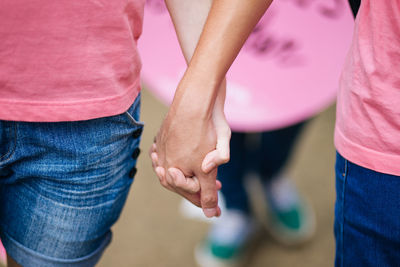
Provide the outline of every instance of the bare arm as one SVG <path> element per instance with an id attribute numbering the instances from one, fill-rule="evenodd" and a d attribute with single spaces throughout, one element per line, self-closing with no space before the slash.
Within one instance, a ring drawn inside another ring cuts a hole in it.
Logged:
<path id="1" fill-rule="evenodd" d="M 188 12 L 188 5 L 202 4 L 202 13 L 205 9 L 204 2 L 192 0 L 193 1 L 167 0 L 168 7 L 174 22 L 185 56 L 188 61 L 194 48 L 194 54 L 184 75 L 177 88 L 173 102 L 157 137 L 158 164 L 167 170 L 173 167 L 182 171 L 185 176 L 197 176 L 202 190 L 199 195 L 189 195 L 179 190 L 173 190 L 184 196 L 197 205 L 202 207 L 208 217 L 218 215 L 217 196 L 216 169 L 206 174 L 201 167 L 204 157 L 217 146 L 217 129 L 213 117 L 216 100 L 226 73 L 252 30 L 270 4 L 272 0 L 214 0 L 209 13 L 203 30 L 196 48 L 194 46 L 198 31 L 182 36 L 182 32 L 190 25 L 200 25 L 202 16 L 193 14 L 190 18 L 184 16 L 182 12 Z M 173 175 L 168 172 L 160 175 L 162 184 L 167 187 L 174 183 Z M 223 103 L 225 94 L 223 91 L 222 98 Z"/>
<path id="2" fill-rule="evenodd" d="M 175 27 L 179 42 L 183 53 L 187 63 L 189 63 L 197 44 L 209 12 L 212 2 L 211 0 L 199 0 L 195 1 L 175 0 L 166 0 L 167 6 Z M 218 91 L 212 115 L 212 120 L 214 125 L 217 138 L 217 144 L 215 149 L 208 153 L 206 157 L 203 161 L 202 168 L 204 172 L 209 172 L 219 165 L 228 162 L 229 158 L 229 143 L 231 134 L 230 129 L 225 117 L 224 111 L 224 107 L 226 88 L 226 83 L 223 82 Z M 185 177 L 183 173 L 178 169 L 170 169 L 172 172 L 172 179 L 167 180 L 161 175 L 162 184 L 168 189 L 182 195 L 196 204 L 200 202 L 201 196 L 199 193 L 200 189 L 200 184 L 197 177 Z M 156 170 L 158 166 L 158 156 L 156 152 L 156 145 L 153 145 L 150 153 L 153 163 L 153 168 Z M 204 180 L 200 179 L 202 183 L 216 183 L 217 189 L 220 189 L 221 185 L 214 178 Z M 159 168 L 158 173 L 165 173 L 165 170 Z"/>
<path id="3" fill-rule="evenodd" d="M 223 80 L 226 73 L 236 57 L 244 43 L 256 24 L 273 0 L 214 0 L 211 6 L 210 12 L 199 41 L 181 84 L 187 82 L 191 84 L 199 84 L 199 87 L 189 86 L 191 87 L 179 86 L 175 97 L 188 94 L 196 94 L 207 100 L 208 108 L 213 105 L 219 86 Z M 186 5 L 199 1 L 191 0 Z M 184 21 L 178 23 L 184 25 Z M 178 0 L 166 0 L 169 1 L 180 1 Z M 169 8 L 171 13 L 173 9 Z"/>

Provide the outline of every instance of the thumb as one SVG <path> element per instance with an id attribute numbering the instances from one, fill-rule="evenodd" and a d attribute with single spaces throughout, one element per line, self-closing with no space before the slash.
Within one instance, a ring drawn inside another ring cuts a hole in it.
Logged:
<path id="1" fill-rule="evenodd" d="M 206 173 L 208 173 L 216 167 L 220 165 L 224 164 L 228 162 L 230 158 L 230 146 L 229 148 L 230 134 L 229 137 L 225 138 L 220 138 L 217 142 L 216 149 L 208 153 L 205 157 L 202 163 L 202 170 Z"/>
<path id="2" fill-rule="evenodd" d="M 176 188 L 193 194 L 199 192 L 200 190 L 200 186 L 197 178 L 195 177 L 185 177 L 185 176 L 182 171 L 176 168 L 168 168 L 168 173 L 172 178 L 173 183 Z"/>
<path id="3" fill-rule="evenodd" d="M 218 205 L 218 190 L 216 182 L 216 178 L 217 170 L 215 169 L 208 174 L 200 172 L 197 176 L 199 180 L 201 190 L 200 195 L 201 206 L 205 215 L 210 218 L 214 216 L 218 216 L 220 212 Z"/>

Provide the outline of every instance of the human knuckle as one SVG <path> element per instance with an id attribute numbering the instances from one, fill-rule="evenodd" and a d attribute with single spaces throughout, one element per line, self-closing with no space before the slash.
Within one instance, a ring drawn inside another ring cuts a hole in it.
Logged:
<path id="1" fill-rule="evenodd" d="M 186 184 L 185 183 L 179 179 L 176 179 L 175 182 L 175 186 L 178 188 L 185 189 L 188 187 L 184 185 Z"/>
<path id="2" fill-rule="evenodd" d="M 165 185 L 167 186 L 171 186 L 171 182 L 167 179 L 165 179 Z"/>
<path id="3" fill-rule="evenodd" d="M 232 132 L 230 128 L 228 126 L 227 132 L 227 136 L 230 138 L 232 134 Z"/>
<path id="4" fill-rule="evenodd" d="M 230 138 L 232 133 L 231 128 L 230 130 L 229 126 L 226 126 L 223 131 L 224 135 Z"/>
<path id="5" fill-rule="evenodd" d="M 199 191 L 200 189 L 198 184 L 193 183 L 190 187 L 190 190 L 194 193 Z"/>
<path id="6" fill-rule="evenodd" d="M 216 196 L 212 195 L 208 195 L 203 197 L 203 202 L 208 204 L 211 205 L 216 205 L 218 201 L 218 198 Z"/>
<path id="7" fill-rule="evenodd" d="M 230 157 L 229 153 L 223 153 L 221 156 L 221 160 L 224 164 L 225 163 L 229 162 L 230 158 Z"/>
<path id="8" fill-rule="evenodd" d="M 166 188 L 168 187 L 168 185 L 166 181 L 166 180 L 161 177 L 159 177 L 159 181 L 162 186 Z"/>
<path id="9" fill-rule="evenodd" d="M 192 184 L 191 186 L 187 186 L 185 189 L 185 191 L 192 194 L 197 192 L 196 189 Z"/>

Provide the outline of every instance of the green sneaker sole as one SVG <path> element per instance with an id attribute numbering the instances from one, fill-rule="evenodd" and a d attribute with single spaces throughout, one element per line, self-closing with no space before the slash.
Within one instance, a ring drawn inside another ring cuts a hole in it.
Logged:
<path id="1" fill-rule="evenodd" d="M 311 239 L 315 232 L 316 225 L 315 214 L 312 208 L 308 203 L 308 201 L 303 199 L 303 203 L 300 207 L 302 214 L 300 221 L 300 225 L 295 225 L 286 226 L 283 221 L 294 214 L 292 214 L 278 215 L 269 209 L 268 214 L 268 218 L 265 219 L 263 224 L 270 235 L 278 242 L 288 246 L 299 245 L 308 241 Z"/>

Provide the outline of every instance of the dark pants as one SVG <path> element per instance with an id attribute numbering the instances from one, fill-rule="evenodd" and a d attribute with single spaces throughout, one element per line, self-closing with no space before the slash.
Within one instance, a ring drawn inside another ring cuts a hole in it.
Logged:
<path id="1" fill-rule="evenodd" d="M 357 14 L 361 3 L 361 0 L 349 0 L 350 5 L 354 16 L 355 18 Z"/>
<path id="2" fill-rule="evenodd" d="M 300 123 L 283 129 L 255 134 L 250 134 L 233 132 L 230 145 L 231 149 L 231 157 L 230 162 L 218 168 L 218 178 L 222 183 L 222 192 L 226 201 L 226 205 L 228 209 L 236 209 L 249 213 L 249 200 L 244 187 L 244 177 L 246 173 L 251 172 L 259 173 L 265 183 L 279 172 L 285 164 L 291 152 L 296 139 L 300 132 L 304 123 Z"/>
<path id="3" fill-rule="evenodd" d="M 334 230 L 336 241 L 336 255 L 335 266 L 340 267 L 352 266 L 353 267 L 367 267 L 400 266 L 400 177 L 381 173 L 359 166 L 348 161 L 339 154 L 337 154 L 336 167 L 336 188 L 337 196 L 335 208 L 335 221 Z"/>

